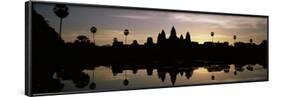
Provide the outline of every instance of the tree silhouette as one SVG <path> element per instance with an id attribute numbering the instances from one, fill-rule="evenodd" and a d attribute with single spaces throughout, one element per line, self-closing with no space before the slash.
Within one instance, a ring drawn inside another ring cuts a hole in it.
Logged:
<path id="1" fill-rule="evenodd" d="M 213 42 L 214 32 L 211 32 L 210 34 L 212 38 L 212 42 Z"/>
<path id="2" fill-rule="evenodd" d="M 133 43 L 130 45 L 135 48 L 138 47 L 139 47 L 139 45 L 137 41 L 138 40 L 133 40 Z"/>
<path id="3" fill-rule="evenodd" d="M 89 41 L 89 38 L 83 35 L 79 35 L 77 38 L 78 41 L 84 43 Z"/>
<path id="4" fill-rule="evenodd" d="M 60 27 L 59 31 L 59 35 L 61 36 L 62 30 L 62 19 L 66 17 L 67 15 L 68 17 L 69 12 L 68 11 L 68 7 L 66 5 L 62 4 L 57 4 L 53 9 L 54 13 L 60 18 L 60 25 L 59 29 Z"/>
<path id="5" fill-rule="evenodd" d="M 234 41 L 238 38 L 237 37 L 235 34 L 233 37 Z"/>
<path id="6" fill-rule="evenodd" d="M 248 41 L 252 44 L 253 43 L 253 39 L 252 38 Z"/>
<path id="7" fill-rule="evenodd" d="M 95 32 L 96 34 L 97 28 L 94 26 L 92 26 L 90 30 L 92 32 L 93 36 L 93 43 L 95 43 L 94 36 Z"/>
<path id="8" fill-rule="evenodd" d="M 125 40 L 125 45 L 127 42 L 127 35 L 129 34 L 129 30 L 127 29 L 124 30 Z"/>
<path id="9" fill-rule="evenodd" d="M 234 41 L 233 45 L 234 45 L 237 38 L 237 36 L 235 34 L 233 37 Z"/>

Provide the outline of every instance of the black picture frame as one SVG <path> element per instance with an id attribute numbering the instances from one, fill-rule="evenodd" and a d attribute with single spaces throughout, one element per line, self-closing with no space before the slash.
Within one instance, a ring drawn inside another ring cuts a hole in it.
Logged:
<path id="1" fill-rule="evenodd" d="M 118 6 L 101 5 L 91 4 L 80 4 L 76 3 L 56 2 L 36 1 L 29 1 L 25 3 L 25 39 L 26 37 L 25 46 L 25 94 L 28 96 L 34 96 L 55 95 L 67 94 L 80 93 L 84 93 L 101 92 L 114 91 L 133 90 L 142 89 L 161 88 L 165 88 L 169 87 L 170 88 L 174 87 L 191 86 L 211 85 L 226 84 L 240 83 L 251 82 L 261 82 L 268 81 L 269 79 L 269 61 L 268 63 L 269 57 L 269 49 L 268 51 L 269 45 L 268 47 L 269 39 L 269 29 L 268 31 L 269 25 L 269 16 L 265 15 L 261 15 L 243 14 L 230 13 L 210 12 L 199 11 L 179 10 L 172 9 L 152 8 L 142 8 L 138 7 Z M 188 13 L 213 14 L 217 15 L 236 16 L 257 17 L 265 18 L 267 21 L 267 29 L 266 36 L 267 34 L 266 55 L 266 61 L 267 67 L 266 78 L 262 80 L 250 80 L 246 81 L 230 82 L 207 83 L 201 84 L 181 85 L 173 86 L 159 86 L 155 87 L 151 86 L 151 87 L 138 88 L 126 89 L 101 90 L 95 91 L 97 90 L 90 90 L 74 91 L 62 92 L 42 93 L 33 93 L 33 84 L 32 77 L 33 79 L 32 72 L 34 55 L 32 57 L 34 49 L 32 43 L 37 40 L 32 40 L 35 38 L 33 37 L 32 36 L 32 16 L 31 18 L 32 13 L 31 11 L 33 2 L 34 3 L 47 4 L 62 4 L 74 6 L 92 7 L 101 8 L 109 8 L 120 9 L 137 10 L 152 11 L 173 12 Z"/>

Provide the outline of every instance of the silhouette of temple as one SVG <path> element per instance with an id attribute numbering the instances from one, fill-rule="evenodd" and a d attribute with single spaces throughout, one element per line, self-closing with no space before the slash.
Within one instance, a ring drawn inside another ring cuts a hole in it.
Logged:
<path id="1" fill-rule="evenodd" d="M 231 47 L 240 48 L 262 48 L 260 47 L 266 48 L 267 44 L 267 40 L 263 40 L 261 44 L 259 45 L 253 43 L 235 42 L 233 46 L 230 45 L 229 42 L 217 42 L 207 41 L 202 44 L 200 44 L 191 40 L 191 36 L 189 32 L 186 32 L 185 38 L 182 34 L 179 38 L 177 35 L 176 29 L 174 26 L 171 28 L 170 35 L 171 36 L 166 36 L 166 34 L 164 30 L 162 28 L 162 31 L 158 34 L 156 43 L 153 42 L 153 38 L 151 37 L 147 37 L 147 41 L 143 44 L 139 44 L 135 39 L 131 44 L 127 45 L 123 44 L 123 42 L 122 41 L 118 41 L 117 38 L 114 38 L 113 40 L 112 47 L 115 48 L 182 48 L 180 49 L 185 48 L 233 48 Z"/>
<path id="2" fill-rule="evenodd" d="M 193 46 L 190 44 L 192 44 L 189 32 L 186 33 L 186 36 L 184 40 L 183 34 L 182 36 L 181 34 L 179 39 L 177 36 L 177 35 L 175 27 L 173 26 L 171 30 L 170 35 L 168 39 L 166 39 L 166 35 L 163 29 L 161 32 L 162 33 L 159 33 L 157 38 L 158 40 L 157 39 L 157 44 L 159 47 L 172 48 L 176 48 L 178 47 L 183 48 L 187 48 Z M 197 42 L 192 42 L 195 43 Z"/>

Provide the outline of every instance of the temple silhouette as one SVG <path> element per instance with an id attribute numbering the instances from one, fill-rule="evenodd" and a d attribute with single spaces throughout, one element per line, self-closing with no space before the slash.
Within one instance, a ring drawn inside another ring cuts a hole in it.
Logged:
<path id="1" fill-rule="evenodd" d="M 152 48 L 171 49 L 185 49 L 204 48 L 220 49 L 221 48 L 241 48 L 241 49 L 245 48 L 245 49 L 249 48 L 253 49 L 260 48 L 266 48 L 268 44 L 267 40 L 263 40 L 260 44 L 251 43 L 239 42 L 234 42 L 233 46 L 228 43 L 230 42 L 215 42 L 207 41 L 202 44 L 200 44 L 197 42 L 191 41 L 191 37 L 189 33 L 190 32 L 186 32 L 185 39 L 182 34 L 180 37 L 177 37 L 177 33 L 175 27 L 173 26 L 170 33 L 170 36 L 166 37 L 165 31 L 163 30 L 158 34 L 157 41 L 156 43 L 153 42 L 153 38 L 151 37 L 147 37 L 147 41 L 143 44 L 140 44 L 136 41 L 138 40 L 133 40 L 133 42 L 128 44 L 124 44 L 124 42 L 120 41 L 119 42 L 117 38 L 113 38 L 113 41 L 111 46 L 105 45 L 107 46 L 99 46 L 95 45 L 95 43 L 90 41 L 88 37 L 83 35 L 77 36 L 77 39 L 73 42 L 69 42 L 65 43 L 66 47 L 69 48 L 116 48 Z"/>

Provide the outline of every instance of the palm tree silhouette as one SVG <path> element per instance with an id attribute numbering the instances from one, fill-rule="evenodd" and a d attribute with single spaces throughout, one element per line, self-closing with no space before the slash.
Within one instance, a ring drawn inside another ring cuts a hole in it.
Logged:
<path id="1" fill-rule="evenodd" d="M 127 29 L 124 30 L 125 40 L 125 45 L 127 42 L 127 35 L 129 34 L 129 30 Z"/>
<path id="2" fill-rule="evenodd" d="M 248 41 L 252 44 L 253 43 L 253 39 L 252 38 Z"/>
<path id="3" fill-rule="evenodd" d="M 60 25 L 59 30 L 59 34 L 61 37 L 62 27 L 62 19 L 66 17 L 67 15 L 68 17 L 69 12 L 68 11 L 68 7 L 66 5 L 62 4 L 57 4 L 53 9 L 54 13 L 60 18 Z"/>
<path id="4" fill-rule="evenodd" d="M 211 32 L 210 34 L 212 38 L 212 42 L 213 42 L 214 32 Z"/>
<path id="5" fill-rule="evenodd" d="M 94 36 L 95 32 L 96 34 L 97 28 L 94 26 L 92 26 L 90 30 L 92 32 L 93 36 L 93 43 L 95 43 Z"/>
<path id="6" fill-rule="evenodd" d="M 234 41 L 233 45 L 234 45 L 237 38 L 237 36 L 235 34 L 233 37 Z"/>

